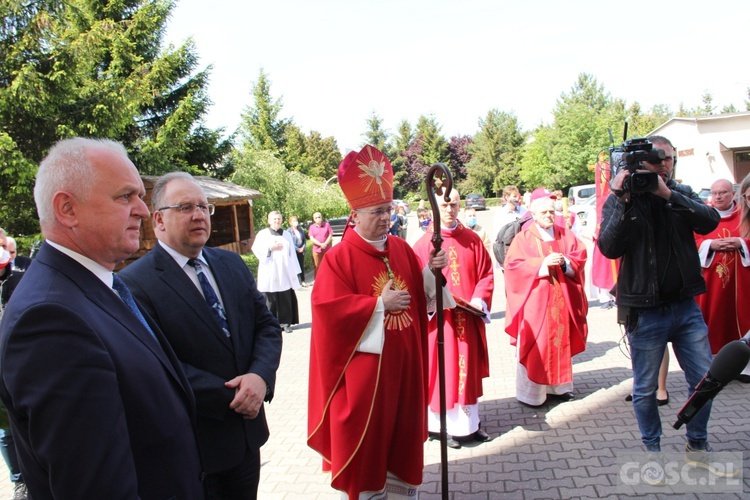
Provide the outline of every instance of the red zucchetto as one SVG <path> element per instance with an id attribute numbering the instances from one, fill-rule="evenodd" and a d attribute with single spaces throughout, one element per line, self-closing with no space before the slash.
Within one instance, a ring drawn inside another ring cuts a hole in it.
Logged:
<path id="1" fill-rule="evenodd" d="M 360 152 L 353 151 L 346 155 L 338 169 L 338 182 L 344 194 L 353 210 L 389 202 L 393 200 L 393 170 L 389 161 L 383 153 L 370 145 L 366 145 Z"/>

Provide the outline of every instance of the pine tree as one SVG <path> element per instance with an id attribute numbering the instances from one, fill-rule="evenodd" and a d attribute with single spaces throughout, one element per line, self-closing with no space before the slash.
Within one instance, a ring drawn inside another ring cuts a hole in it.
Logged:
<path id="1" fill-rule="evenodd" d="M 142 173 L 160 173 L 177 168 L 196 171 L 210 171 L 220 165 L 232 143 L 222 137 L 222 130 L 208 130 L 201 121 L 210 104 L 205 92 L 209 69 L 195 74 L 197 59 L 192 41 L 188 41 L 179 47 L 162 48 L 163 31 L 174 2 L 167 0 L 126 0 L 93 2 L 86 0 L 4 0 L 0 5 L 3 22 L 0 26 L 0 198 L 3 202 L 0 215 L 6 230 L 17 235 L 38 232 L 38 227 L 31 193 L 36 167 L 52 144 L 63 138 L 77 136 L 108 138 L 124 143 L 136 165 Z"/>

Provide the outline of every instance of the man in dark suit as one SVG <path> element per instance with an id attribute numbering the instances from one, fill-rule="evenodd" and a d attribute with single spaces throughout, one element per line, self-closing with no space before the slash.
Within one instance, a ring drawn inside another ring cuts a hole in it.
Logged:
<path id="1" fill-rule="evenodd" d="M 42 231 L 46 240 L 9 303 L 0 326 L 0 395 L 8 410 L 22 473 L 31 497 L 37 500 L 56 498 L 204 499 L 199 452 L 194 427 L 194 399 L 179 362 L 155 323 L 149 324 L 136 309 L 131 296 L 111 270 L 139 248 L 140 224 L 150 214 L 142 198 L 145 192 L 140 176 L 120 143 L 79 138 L 58 142 L 39 166 L 34 193 Z"/>
<path id="2" fill-rule="evenodd" d="M 119 273 L 147 312 L 159 324 L 183 365 L 197 400 L 199 442 L 208 475 L 206 479 L 209 497 L 225 499 L 256 498 L 260 471 L 260 448 L 266 441 L 269 434 L 262 402 L 271 400 L 280 358 L 282 341 L 280 325 L 268 309 L 263 295 L 258 290 L 253 276 L 238 254 L 204 246 L 211 233 L 210 216 L 215 208 L 208 202 L 203 190 L 188 173 L 174 172 L 161 177 L 154 186 L 151 199 L 155 234 L 159 242 L 151 251 Z"/>
<path id="3" fill-rule="evenodd" d="M 13 292 L 24 275 L 32 261 L 31 258 L 17 255 L 17 244 L 14 238 L 8 236 L 6 239 L 6 249 L 10 255 L 11 260 L 6 267 L 2 269 L 3 272 L 0 278 L 1 283 L 0 288 L 0 305 L 5 306 L 10 298 Z"/>

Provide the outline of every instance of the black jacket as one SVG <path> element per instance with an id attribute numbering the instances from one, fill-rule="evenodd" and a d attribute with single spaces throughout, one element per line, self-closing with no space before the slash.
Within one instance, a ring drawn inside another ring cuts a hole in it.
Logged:
<path id="1" fill-rule="evenodd" d="M 655 231 L 667 231 L 682 279 L 683 286 L 679 293 L 681 299 L 704 293 L 706 289 L 693 233 L 706 234 L 716 228 L 720 220 L 720 215 L 716 210 L 702 203 L 697 194 L 688 186 L 678 184 L 671 180 L 666 184 L 673 192 L 668 201 L 656 198 L 665 211 L 663 220 L 670 221 L 665 227 L 655 227 L 651 218 L 650 200 L 655 196 L 649 193 L 633 196 L 628 204 L 622 203 L 611 193 L 602 210 L 601 227 L 597 245 L 604 256 L 611 259 L 622 258 L 617 282 L 617 306 L 632 307 L 652 307 L 659 304 L 659 289 L 655 245 Z"/>
<path id="2" fill-rule="evenodd" d="M 277 321 L 267 308 L 265 298 L 258 290 L 254 277 L 237 253 L 204 246 L 203 254 L 216 280 L 232 336 L 227 337 L 213 318 L 207 302 L 185 272 L 161 245 L 157 243 L 151 251 L 118 273 L 128 286 L 144 311 L 158 323 L 182 364 L 196 398 L 198 438 L 206 472 L 215 473 L 237 466 L 244 459 L 247 449 L 257 450 L 268 440 L 269 432 L 263 407 L 255 419 L 246 419 L 228 407 L 236 392 L 224 386 L 224 382 L 244 373 L 254 373 L 262 377 L 271 389 L 266 400 L 272 400 L 282 347 L 281 330 Z"/>

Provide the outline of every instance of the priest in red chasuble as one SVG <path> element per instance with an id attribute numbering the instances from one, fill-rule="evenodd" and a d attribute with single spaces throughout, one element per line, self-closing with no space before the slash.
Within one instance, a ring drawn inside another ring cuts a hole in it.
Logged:
<path id="1" fill-rule="evenodd" d="M 404 239 L 387 235 L 393 206 L 393 172 L 390 163 L 380 151 L 368 145 L 359 152 L 350 152 L 339 166 L 338 181 L 351 207 L 350 225 L 346 228 L 341 242 L 330 249 L 318 270 L 312 293 L 312 321 L 308 413 L 308 445 L 322 455 L 324 471 L 331 471 L 331 487 L 341 491 L 344 498 L 359 499 L 361 494 L 380 498 L 386 491 L 400 498 L 414 498 L 422 481 L 424 445 L 427 435 L 426 421 L 427 389 L 427 302 L 422 265 Z M 429 264 L 436 269 L 447 265 L 446 253 L 442 251 L 430 257 Z"/>
<path id="2" fill-rule="evenodd" d="M 696 297 L 708 327 L 708 336 L 713 354 L 717 353 L 724 345 L 745 335 L 750 329 L 750 303 L 747 299 L 750 288 L 750 254 L 748 250 L 750 239 L 740 237 L 741 205 L 735 202 L 732 182 L 722 179 L 711 184 L 711 193 L 713 206 L 721 215 L 720 223 L 716 229 L 705 235 L 695 235 L 708 292 Z M 738 378 L 741 382 L 750 383 L 750 367 L 746 367 Z"/>
<path id="3" fill-rule="evenodd" d="M 445 312 L 444 323 L 447 425 L 448 445 L 453 448 L 461 447 L 461 441 L 489 441 L 490 437 L 480 426 L 478 399 L 483 395 L 482 380 L 490 375 L 485 325 L 488 321 L 494 287 L 494 276 L 491 257 L 485 248 L 480 237 L 457 219 L 460 207 L 459 191 L 452 190 L 449 203 L 442 196 L 438 200 L 441 224 L 442 248 L 448 253 L 448 264 L 443 270 L 447 288 L 458 303 L 469 304 L 463 308 L 454 308 Z M 429 323 L 429 400 L 428 423 L 431 437 L 436 437 L 440 430 L 440 414 L 436 316 Z M 432 246 L 433 228 L 431 225 L 413 248 L 422 263 L 426 265 Z"/>
<path id="4" fill-rule="evenodd" d="M 588 307 L 585 291 L 584 267 L 587 256 L 585 246 L 570 230 L 554 224 L 554 201 L 547 196 L 533 200 L 531 207 L 535 221 L 516 236 L 508 250 L 504 274 L 507 298 L 505 331 L 512 337 L 511 344 L 516 346 L 518 359 L 516 385 L 516 397 L 520 402 L 530 406 L 538 406 L 544 403 L 551 394 L 564 402 L 574 399 L 573 384 L 572 357 L 585 350 L 587 334 L 586 318 Z"/>

